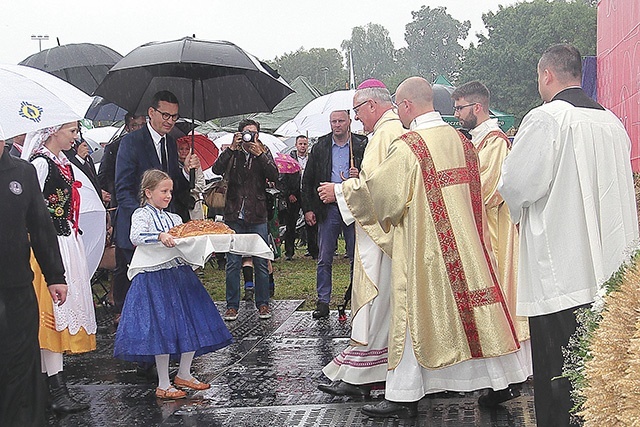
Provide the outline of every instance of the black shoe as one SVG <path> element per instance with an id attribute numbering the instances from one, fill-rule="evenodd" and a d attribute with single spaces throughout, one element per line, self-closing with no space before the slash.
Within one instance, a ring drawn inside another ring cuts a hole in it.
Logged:
<path id="1" fill-rule="evenodd" d="M 371 386 L 367 385 L 355 385 L 339 380 L 329 384 L 319 384 L 318 389 L 326 393 L 336 396 L 353 396 L 370 397 Z"/>
<path id="2" fill-rule="evenodd" d="M 377 404 L 369 404 L 362 406 L 362 411 L 365 415 L 376 418 L 381 418 L 396 417 L 400 419 L 415 418 L 418 413 L 417 407 L 419 402 L 393 402 L 386 399 Z"/>
<path id="3" fill-rule="evenodd" d="M 292 261 L 293 256 L 291 255 L 286 255 L 285 260 L 288 261 Z"/>
<path id="4" fill-rule="evenodd" d="M 315 319 L 327 318 L 329 315 L 329 306 L 327 303 L 319 302 L 318 301 L 316 310 L 313 311 L 312 316 Z"/>
<path id="5" fill-rule="evenodd" d="M 48 377 L 47 380 L 49 387 L 51 399 L 51 409 L 58 413 L 74 413 L 83 411 L 89 409 L 90 405 L 86 403 L 79 402 L 70 397 L 62 372 L 59 372 L 58 374 Z"/>
<path id="6" fill-rule="evenodd" d="M 497 391 L 489 390 L 482 395 L 478 398 L 478 402 L 479 406 L 489 408 L 495 407 L 502 403 L 512 399 L 520 396 L 520 392 L 516 387 L 510 386 L 505 389 Z"/>
<path id="7" fill-rule="evenodd" d="M 312 255 L 311 253 L 307 251 L 306 253 L 305 251 L 304 257 L 311 257 Z"/>

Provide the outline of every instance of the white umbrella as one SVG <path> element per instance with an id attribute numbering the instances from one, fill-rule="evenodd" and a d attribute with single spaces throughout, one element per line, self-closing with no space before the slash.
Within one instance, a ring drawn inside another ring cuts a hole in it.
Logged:
<path id="1" fill-rule="evenodd" d="M 275 156 L 275 154 L 281 152 L 287 148 L 283 141 L 282 141 L 273 135 L 261 132 L 259 134 L 259 138 L 262 143 L 268 147 L 272 155 Z M 219 149 L 221 151 L 232 143 L 233 139 L 233 133 L 228 133 L 216 138 L 213 142 Z"/>
<path id="2" fill-rule="evenodd" d="M 305 134 L 311 137 L 316 137 L 331 133 L 330 120 L 330 113 L 337 110 L 349 110 L 352 121 L 351 126 L 351 131 L 354 132 L 362 131 L 362 123 L 354 120 L 356 114 L 352 111 L 353 105 L 353 97 L 356 90 L 341 90 L 324 95 L 314 99 L 301 109 L 297 115 L 293 118 L 293 122 L 300 134 Z"/>
<path id="3" fill-rule="evenodd" d="M 120 129 L 119 127 L 109 126 L 104 127 L 100 127 L 84 130 L 83 131 L 83 136 L 93 151 L 99 150 L 103 146 L 107 144 Z"/>
<path id="4" fill-rule="evenodd" d="M 70 84 L 48 73 L 29 67 L 17 65 L 0 64 L 0 118 L 0 139 L 4 140 L 20 134 L 81 119 L 91 104 L 92 98 Z"/>
<path id="5" fill-rule="evenodd" d="M 300 135 L 305 135 L 305 133 L 299 130 L 293 119 L 292 119 L 283 123 L 274 133 L 281 136 L 286 137 L 294 137 Z"/>

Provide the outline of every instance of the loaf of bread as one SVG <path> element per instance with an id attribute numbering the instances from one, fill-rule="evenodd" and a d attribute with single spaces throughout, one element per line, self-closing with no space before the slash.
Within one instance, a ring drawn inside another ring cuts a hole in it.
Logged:
<path id="1" fill-rule="evenodd" d="M 169 229 L 168 233 L 177 238 L 215 234 L 234 234 L 235 232 L 225 224 L 221 222 L 217 222 L 210 220 L 192 220 L 188 222 Z"/>

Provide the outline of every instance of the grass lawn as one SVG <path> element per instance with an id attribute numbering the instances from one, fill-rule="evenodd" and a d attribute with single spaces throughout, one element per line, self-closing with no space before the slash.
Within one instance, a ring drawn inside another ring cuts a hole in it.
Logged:
<path id="1" fill-rule="evenodd" d="M 316 282 L 316 261 L 308 257 L 303 256 L 306 251 L 306 247 L 296 248 L 296 253 L 292 261 L 287 261 L 282 257 L 273 262 L 275 286 L 275 299 L 295 299 L 306 300 L 299 310 L 311 310 L 315 309 L 317 299 Z M 336 309 L 337 304 L 342 303 L 344 298 L 344 294 L 349 283 L 349 260 L 343 257 L 345 252 L 344 245 L 344 240 L 340 239 L 338 243 L 338 256 L 334 257 L 333 270 L 333 284 L 331 301 L 330 305 L 331 309 Z M 207 263 L 202 280 L 204 284 L 214 301 L 225 301 L 225 272 L 217 269 L 211 263 Z M 244 282 L 241 277 L 241 284 Z"/>

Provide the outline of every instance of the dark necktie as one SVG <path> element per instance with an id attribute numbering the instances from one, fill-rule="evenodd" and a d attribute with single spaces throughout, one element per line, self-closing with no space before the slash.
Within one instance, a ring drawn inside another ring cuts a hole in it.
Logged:
<path id="1" fill-rule="evenodd" d="M 160 141 L 160 148 L 161 160 L 162 170 L 167 173 L 167 161 L 166 142 L 166 138 L 163 136 Z"/>

